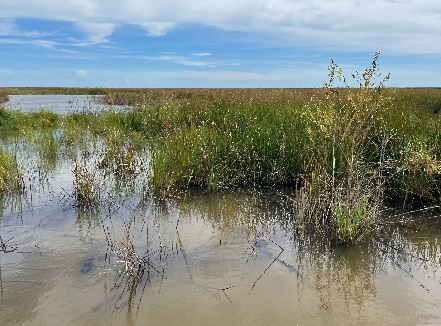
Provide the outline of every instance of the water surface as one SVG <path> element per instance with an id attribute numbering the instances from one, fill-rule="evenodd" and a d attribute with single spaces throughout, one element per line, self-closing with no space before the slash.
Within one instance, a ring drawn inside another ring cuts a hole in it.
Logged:
<path id="1" fill-rule="evenodd" d="M 77 206 L 73 197 L 73 159 L 59 159 L 41 174 L 41 158 L 37 155 L 19 155 L 26 168 L 25 180 L 29 180 L 28 191 L 18 198 L 3 198 L 3 209 L 0 216 L 0 233 L 3 249 L 0 253 L 0 325 L 60 325 L 60 321 L 69 325 L 182 325 L 441 325 L 441 219 L 439 211 L 429 210 L 419 214 L 390 218 L 365 241 L 354 246 L 337 248 L 330 246 L 318 236 L 302 236 L 298 231 L 290 204 L 291 193 L 284 191 L 255 189 L 225 193 L 209 194 L 198 192 L 179 198 L 159 200 L 143 189 L 141 172 L 134 180 L 120 179 L 118 188 L 108 175 L 102 189 L 101 205 L 93 210 Z M 142 264 L 131 264 L 138 259 Z"/>
<path id="2" fill-rule="evenodd" d="M 122 110 L 127 108 L 127 106 L 110 105 L 106 105 L 102 102 L 104 95 L 98 95 L 93 96 L 85 95 L 9 95 L 9 101 L 5 103 L 5 107 L 15 110 L 19 110 L 25 112 L 30 112 L 42 110 L 42 109 L 52 111 L 60 114 L 64 114 L 74 112 L 93 112 L 107 108 Z"/>

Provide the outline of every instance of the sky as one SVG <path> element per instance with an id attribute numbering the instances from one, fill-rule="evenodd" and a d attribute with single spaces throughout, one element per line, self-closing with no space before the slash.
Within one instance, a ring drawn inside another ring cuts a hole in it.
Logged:
<path id="1" fill-rule="evenodd" d="M 392 87 L 441 87 L 441 7 L 440 0 L 180 0 L 0 0 L 0 86 L 71 87 L 131 87 L 160 88 L 164 87 L 203 88 L 207 87 L 224 88 L 250 87 L 261 88 L 321 87 L 328 79 L 328 65 L 332 59 L 341 66 L 348 79 L 357 70 L 362 71 L 371 64 L 375 52 L 380 50 L 379 69 L 385 74 L 390 73 L 391 79 L 386 85 Z"/>

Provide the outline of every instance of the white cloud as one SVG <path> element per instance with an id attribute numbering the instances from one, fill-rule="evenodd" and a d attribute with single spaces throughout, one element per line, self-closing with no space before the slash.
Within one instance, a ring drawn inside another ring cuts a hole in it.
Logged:
<path id="1" fill-rule="evenodd" d="M 86 34 L 89 36 L 86 40 L 73 40 L 75 45 L 83 46 L 88 45 L 104 43 L 109 43 L 107 37 L 111 35 L 117 27 L 117 24 L 105 23 L 100 23 L 80 22 L 82 23 L 77 23 L 77 27 Z"/>
<path id="2" fill-rule="evenodd" d="M 180 56 L 172 55 L 161 55 L 157 57 L 159 60 L 168 61 L 179 64 L 187 66 L 200 67 L 216 67 L 220 65 L 219 63 L 215 62 L 209 62 L 197 60 L 193 60 L 192 58 L 188 58 Z"/>
<path id="3" fill-rule="evenodd" d="M 16 31 L 16 29 L 15 25 L 11 19 L 0 18 L 0 36 L 14 36 Z"/>
<path id="4" fill-rule="evenodd" d="M 67 21 L 78 24 L 89 36 L 86 45 L 106 42 L 109 35 L 120 25 L 129 24 L 139 25 L 147 30 L 150 36 L 161 36 L 169 32 L 181 24 L 201 24 L 220 28 L 231 31 L 262 33 L 268 42 L 296 46 L 303 45 L 325 49 L 340 49 L 344 51 L 371 51 L 381 48 L 386 52 L 428 54 L 441 54 L 441 8 L 439 0 L 373 0 L 369 1 L 351 0 L 239 0 L 210 1 L 204 0 L 124 0 L 63 0 L 38 0 L 28 1 L 24 7 L 20 1 L 1 1 L 1 16 L 7 19 L 22 17 Z M 11 26 L 0 26 L 0 33 L 7 34 Z"/>
<path id="5" fill-rule="evenodd" d="M 175 27 L 176 23 L 164 22 L 153 22 L 149 23 L 141 23 L 140 25 L 145 29 L 148 31 L 149 36 L 156 37 L 162 36 L 166 34 Z"/>
<path id="6" fill-rule="evenodd" d="M 40 47 L 47 48 L 54 48 L 54 47 L 59 44 L 56 42 L 44 40 L 35 40 L 30 42 L 32 43 L 32 44 Z"/>
<path id="7" fill-rule="evenodd" d="M 201 57 L 210 56 L 213 54 L 206 52 L 202 52 L 200 53 L 193 53 L 194 56 Z"/>
<path id="8" fill-rule="evenodd" d="M 0 44 L 6 44 L 27 45 L 32 45 L 45 48 L 53 48 L 59 44 L 56 42 L 44 40 L 35 40 L 31 39 L 31 40 L 26 39 L 12 38 L 1 38 L 0 40 Z"/>
<path id="9" fill-rule="evenodd" d="M 125 56 L 128 58 L 133 58 L 151 60 L 158 60 L 167 61 L 186 66 L 197 67 L 201 67 L 214 68 L 228 66 L 238 66 L 241 64 L 234 62 L 230 62 L 225 60 L 221 61 L 210 61 L 204 60 L 204 58 L 211 55 L 210 53 L 199 53 L 193 54 L 189 57 L 178 55 L 174 53 L 164 53 L 158 56 L 153 56 L 137 57 Z M 195 61 L 195 55 L 199 59 Z"/>
<path id="10" fill-rule="evenodd" d="M 33 30 L 31 31 L 21 31 L 16 25 L 12 19 L 8 18 L 1 18 L 0 16 L 0 36 L 13 36 L 17 37 L 36 38 L 40 38 L 52 35 L 53 35 L 57 32 L 51 31 L 52 32 L 43 31 L 45 32 Z"/>
<path id="11" fill-rule="evenodd" d="M 75 71 L 77 77 L 86 77 L 88 74 L 89 73 L 85 70 L 84 70 L 78 69 L 80 70 L 76 70 L 76 73 Z"/>

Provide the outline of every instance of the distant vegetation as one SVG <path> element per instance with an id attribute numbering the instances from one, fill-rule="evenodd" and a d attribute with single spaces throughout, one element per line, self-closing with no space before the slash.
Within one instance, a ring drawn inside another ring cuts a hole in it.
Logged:
<path id="1" fill-rule="evenodd" d="M 76 88 L 54 87 L 6 87 L 1 90 L 10 95 L 104 95 L 111 91 L 117 91 L 118 89 L 92 88 Z"/>
<path id="2" fill-rule="evenodd" d="M 300 232 L 310 228 L 326 235 L 336 243 L 355 242 L 375 226 L 385 205 L 400 208 L 440 204 L 441 197 L 441 89 L 389 89 L 384 87 L 389 77 L 380 75 L 377 52 L 371 65 L 361 74 L 354 75 L 359 88 L 347 88 L 341 67 L 332 62 L 329 68 L 330 81 L 321 89 L 123 89 L 117 90 L 89 89 L 87 93 L 98 91 L 105 95 L 106 102 L 113 104 L 129 104 L 134 107 L 128 112 L 104 111 L 94 114 L 73 113 L 61 118 L 48 112 L 24 114 L 2 110 L 0 116 L 1 135 L 4 139 L 8 133 L 41 130 L 62 130 L 59 147 L 83 149 L 84 153 L 90 149 L 84 144 L 95 139 L 102 139 L 102 158 L 94 167 L 133 179 L 139 169 L 148 170 L 148 190 L 160 198 L 178 195 L 196 187 L 210 191 L 229 190 L 241 187 L 289 187 L 297 193 L 292 199 Z M 99 198 L 89 164 L 77 160 L 75 164 L 76 196 L 84 203 L 97 204 Z M 148 159 L 138 158 L 148 154 Z"/>

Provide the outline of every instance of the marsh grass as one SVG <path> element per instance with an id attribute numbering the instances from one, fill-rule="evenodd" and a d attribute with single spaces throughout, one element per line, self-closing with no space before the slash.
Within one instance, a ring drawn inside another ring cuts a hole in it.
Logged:
<path id="1" fill-rule="evenodd" d="M 6 90 L 2 89 L 0 89 L 0 104 L 7 102 L 9 99 L 8 92 Z"/>
<path id="2" fill-rule="evenodd" d="M 402 177 L 402 182 L 405 186 L 403 206 L 404 207 L 410 202 L 414 201 L 428 203 L 441 202 L 441 161 L 434 156 L 432 151 L 422 147 L 410 151 L 404 162 L 401 173 Z"/>
<path id="3" fill-rule="evenodd" d="M 74 176 L 73 187 L 73 196 L 75 201 L 74 205 L 80 210 L 94 208 L 99 208 L 101 200 L 101 179 L 98 170 L 93 166 L 88 165 L 85 154 L 82 158 L 74 162 L 74 167 L 72 171 Z"/>
<path id="4" fill-rule="evenodd" d="M 176 190 L 200 187 L 213 189 L 235 188 L 250 185 L 290 185 L 302 168 L 301 155 L 304 145 L 304 121 L 298 118 L 299 103 L 287 103 L 275 93 L 275 97 L 266 100 L 268 107 L 260 98 L 240 99 L 235 98 L 214 100 L 209 105 L 203 101 L 199 103 L 187 103 L 153 110 L 161 112 L 154 114 L 149 114 L 148 118 L 153 119 L 152 125 L 159 125 L 159 140 L 153 146 L 153 169 L 155 189 L 172 188 Z"/>
<path id="5" fill-rule="evenodd" d="M 53 165 L 61 153 L 73 162 L 75 200 L 79 205 L 100 207 L 102 182 L 107 180 L 106 188 L 114 182 L 116 191 L 122 185 L 143 177 L 142 190 L 161 198 L 185 192 L 228 190 L 249 187 L 287 187 L 295 189 L 298 195 L 294 200 L 299 224 L 304 228 L 311 226 L 337 243 L 354 242 L 372 229 L 379 217 L 379 208 L 385 204 L 406 209 L 441 202 L 441 116 L 439 106 L 441 102 L 441 89 L 389 89 L 384 87 L 389 77 L 380 75 L 377 52 L 369 68 L 352 74 L 358 88 L 349 88 L 342 70 L 333 61 L 329 67 L 329 80 L 322 89 L 126 89 L 102 90 L 109 104 L 132 104 L 132 109 L 122 112 L 109 110 L 72 113 L 62 117 L 46 111 L 26 114 L 0 108 L 0 137 L 38 135 L 37 146 L 41 156 Z"/>
<path id="6" fill-rule="evenodd" d="M 21 191 L 23 188 L 23 182 L 22 175 L 19 170 L 16 160 L 12 157 L 4 152 L 4 151 L 0 149 L 0 194 L 3 194 L 7 192 L 12 193 L 12 192 Z"/>
<path id="7" fill-rule="evenodd" d="M 307 130 L 309 142 L 306 152 L 310 153 L 305 166 L 302 182 L 298 188 L 294 206 L 300 225 L 313 225 L 315 229 L 326 234 L 333 242 L 340 243 L 355 242 L 372 229 L 380 217 L 380 208 L 387 204 L 395 206 L 399 205 L 403 208 L 439 203 L 440 197 L 440 115 L 422 99 L 409 99 L 407 90 L 387 90 L 384 85 L 390 76 L 382 76 L 378 68 L 379 51 L 374 57 L 372 65 L 364 70 L 363 74 L 356 72 L 353 76 L 359 86 L 357 90 L 348 88 L 341 68 L 332 61 L 329 67 L 330 81 L 323 87 L 324 97 L 318 99 L 314 98 L 306 105 L 302 113 L 308 122 Z M 345 92 L 334 88 L 333 83 L 338 80 L 343 83 Z M 428 103 L 437 102 L 434 92 Z"/>
<path id="8" fill-rule="evenodd" d="M 328 235 L 332 241 L 339 243 L 357 242 L 377 220 L 383 198 L 384 179 L 383 174 L 385 149 L 388 139 L 386 128 L 382 118 L 387 110 L 387 99 L 383 94 L 384 83 L 389 79 L 388 75 L 376 85 L 373 79 L 382 75 L 378 70 L 378 53 L 376 53 L 371 66 L 361 75 L 357 73 L 353 75 L 359 85 L 358 89 L 348 92 L 342 97 L 336 96 L 333 86 L 334 79 L 339 78 L 346 86 L 346 80 L 340 67 L 332 61 L 329 70 L 330 82 L 324 85 L 325 98 L 319 100 L 313 99 L 305 108 L 303 114 L 309 122 L 308 130 L 310 142 L 310 160 L 306 167 L 303 184 L 299 188 L 294 207 L 299 223 L 313 224 L 315 229 Z"/>
<path id="9" fill-rule="evenodd" d="M 378 183 L 378 175 L 367 176 L 363 168 L 356 165 L 360 164 L 355 162 L 346 173 L 348 177 L 336 179 L 331 175 L 324 172 L 320 174 L 313 173 L 296 192 L 293 202 L 293 207 L 296 221 L 300 229 L 304 231 L 311 227 L 325 238 L 336 244 L 341 244 L 358 242 L 361 238 L 372 230 L 380 216 L 380 211 L 383 203 L 382 185 Z"/>
<path id="10" fill-rule="evenodd" d="M 123 160 L 129 159 L 132 149 L 136 152 L 143 151 L 152 157 L 151 185 L 157 196 L 163 196 L 195 188 L 214 190 L 253 186 L 293 186 L 313 175 L 332 175 L 335 181 L 347 180 L 349 173 L 367 173 L 368 177 L 379 176 L 380 165 L 384 189 L 384 199 L 389 204 L 401 206 L 403 202 L 412 205 L 422 200 L 439 200 L 439 176 L 436 169 L 422 175 L 410 171 L 420 171 L 415 159 L 422 150 L 436 165 L 440 156 L 440 116 L 436 109 L 441 99 L 441 92 L 437 89 L 390 89 L 383 87 L 389 76 L 379 76 L 378 53 L 370 66 L 362 72 L 353 74 L 359 88 L 348 88 L 340 67 L 333 62 L 330 67 L 330 81 L 321 89 L 248 89 L 244 90 L 224 89 L 193 89 L 109 90 L 109 102 L 121 104 L 133 104 L 133 109 L 128 112 L 102 111 L 92 115 L 76 114 L 68 115 L 62 124 L 65 132 L 70 131 L 76 144 L 83 133 L 107 138 L 108 149 L 103 161 L 116 171 L 125 166 L 132 166 Z M 364 166 L 363 171 L 351 171 L 351 166 Z M 342 81 L 342 87 L 335 87 L 338 81 Z M 113 134 L 120 135 L 116 143 Z M 431 190 L 427 193 L 427 184 Z"/>
<path id="11" fill-rule="evenodd" d="M 132 141 L 124 139 L 116 130 L 112 136 L 108 136 L 113 132 L 108 132 L 107 138 L 106 136 L 104 140 L 105 141 L 102 158 L 99 163 L 99 167 L 106 169 L 112 173 L 118 175 L 126 175 L 135 173 L 137 165 L 135 151 L 135 146 Z"/>
<path id="12" fill-rule="evenodd" d="M 33 145 L 37 154 L 39 158 L 39 165 L 41 170 L 48 171 L 53 171 L 56 169 L 58 158 L 62 152 L 59 148 L 63 145 L 60 137 L 60 133 L 55 131 L 46 131 L 36 132 L 33 138 Z"/>
<path id="13" fill-rule="evenodd" d="M 105 95 L 110 89 L 98 88 L 88 88 L 54 87 L 6 87 L 2 90 L 11 95 Z M 115 92 L 119 89 L 114 89 Z"/>
<path id="14" fill-rule="evenodd" d="M 43 110 L 31 113 L 24 113 L 19 111 L 2 108 L 0 108 L 0 138 L 4 138 L 17 135 L 22 136 L 32 136 L 36 131 L 53 129 L 58 126 L 59 116 L 55 113 Z"/>
<path id="15" fill-rule="evenodd" d="M 23 208 L 28 198 L 28 190 L 24 178 L 24 173 L 17 162 L 17 159 L 15 153 L 9 151 L 5 151 L 0 147 L 0 219 L 6 210 L 13 209 L 20 214 L 23 210 Z"/>

